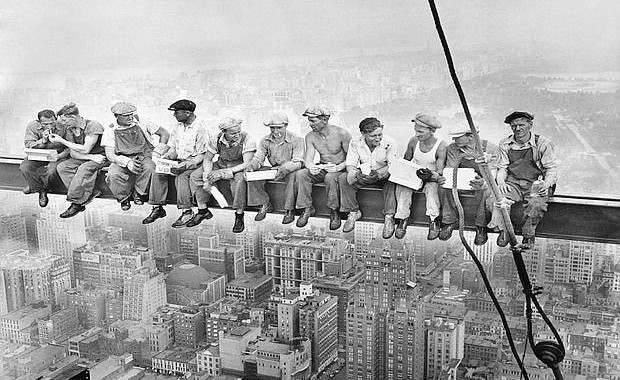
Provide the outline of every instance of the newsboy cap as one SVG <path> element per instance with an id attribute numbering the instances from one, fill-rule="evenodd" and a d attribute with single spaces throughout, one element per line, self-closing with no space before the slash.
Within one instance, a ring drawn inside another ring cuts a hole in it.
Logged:
<path id="1" fill-rule="evenodd" d="M 313 106 L 307 108 L 302 115 L 302 116 L 309 117 L 330 116 L 332 114 L 331 113 L 326 107 L 322 106 Z"/>
<path id="2" fill-rule="evenodd" d="M 126 102 L 118 102 L 111 107 L 111 112 L 115 115 L 127 115 L 132 114 L 137 110 L 136 106 L 130 103 Z"/>
<path id="3" fill-rule="evenodd" d="M 194 112 L 196 107 L 196 104 L 190 100 L 184 99 L 175 102 L 168 107 L 168 110 L 173 111 L 182 110 L 187 111 Z"/>
<path id="4" fill-rule="evenodd" d="M 221 120 L 221 121 L 218 126 L 220 130 L 224 131 L 227 129 L 239 126 L 242 124 L 243 120 L 232 117 L 226 117 Z"/>
<path id="5" fill-rule="evenodd" d="M 289 121 L 287 116 L 285 113 L 281 112 L 274 112 L 266 118 L 263 122 L 264 125 L 270 127 L 274 126 L 275 127 L 288 125 Z"/>
<path id="6" fill-rule="evenodd" d="M 459 123 L 449 128 L 449 133 L 452 139 L 453 138 L 457 138 L 465 135 L 471 132 L 472 134 L 471 129 L 467 123 Z M 480 128 L 476 127 L 476 131 L 478 132 Z"/>
<path id="7" fill-rule="evenodd" d="M 513 120 L 519 118 L 524 118 L 531 121 L 534 119 L 534 115 L 526 111 L 518 110 L 516 110 L 511 113 L 505 118 L 504 123 L 509 124 Z"/>
<path id="8" fill-rule="evenodd" d="M 438 129 L 442 127 L 442 125 L 436 117 L 426 114 L 422 113 L 419 113 L 415 115 L 415 117 L 411 121 L 423 127 L 430 128 Z"/>

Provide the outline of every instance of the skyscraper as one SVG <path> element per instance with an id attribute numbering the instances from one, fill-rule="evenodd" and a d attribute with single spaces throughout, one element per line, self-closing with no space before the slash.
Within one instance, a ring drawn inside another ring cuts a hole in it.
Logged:
<path id="1" fill-rule="evenodd" d="M 158 307 L 166 305 L 166 286 L 164 280 L 164 275 L 156 270 L 145 267 L 135 272 L 132 276 L 125 279 L 123 290 L 123 319 L 146 322 L 150 314 L 154 313 Z"/>
<path id="2" fill-rule="evenodd" d="M 317 294 L 306 298 L 301 302 L 301 306 L 299 310 L 299 335 L 310 339 L 311 344 L 312 362 L 312 367 L 313 373 L 318 373 L 328 366 L 334 360 L 338 358 L 338 310 L 337 312 L 338 305 L 336 297 L 317 292 Z"/>
<path id="3" fill-rule="evenodd" d="M 424 322 L 427 330 L 426 339 L 426 369 L 425 378 L 432 379 L 439 375 L 443 368 L 448 366 L 451 359 L 462 359 L 464 354 L 464 323 L 462 319 L 457 320 L 438 318 L 429 319 Z"/>

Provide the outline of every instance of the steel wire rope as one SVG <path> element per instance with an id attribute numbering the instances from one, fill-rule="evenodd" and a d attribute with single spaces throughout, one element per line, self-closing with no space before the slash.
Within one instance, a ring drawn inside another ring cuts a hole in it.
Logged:
<path id="1" fill-rule="evenodd" d="M 516 236 L 507 207 L 499 207 L 509 239 L 514 259 L 526 298 L 526 315 L 528 326 L 528 339 L 537 358 L 551 368 L 556 379 L 563 379 L 558 365 L 564 357 L 564 345 L 557 331 L 538 302 L 530 282 L 520 249 L 517 245 Z M 514 344 L 505 316 L 494 294 L 482 265 L 469 245 L 464 238 L 464 212 L 458 196 L 457 186 L 457 172 L 458 165 L 454 165 L 452 194 L 456 204 L 459 215 L 459 234 L 462 243 L 478 267 L 488 292 L 502 320 L 513 355 L 525 379 L 530 380 Z M 452 80 L 456 89 L 475 143 L 478 157 L 484 157 L 482 145 L 469 110 L 466 99 L 458 78 L 447 41 L 445 36 L 434 0 L 428 0 L 435 26 L 439 36 Z M 557 342 L 540 342 L 535 346 L 532 333 L 532 315 L 531 302 L 533 302 L 541 316 L 554 335 Z M 478 164 L 482 175 L 491 188 L 496 200 L 502 198 L 499 189 L 492 176 L 485 159 Z"/>

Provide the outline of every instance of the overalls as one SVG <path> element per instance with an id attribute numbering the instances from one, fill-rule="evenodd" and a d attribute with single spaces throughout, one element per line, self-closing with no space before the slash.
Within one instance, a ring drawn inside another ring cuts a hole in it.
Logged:
<path id="1" fill-rule="evenodd" d="M 120 202 L 127 200 L 131 197 L 132 191 L 134 189 L 137 195 L 142 196 L 147 195 L 152 173 L 154 172 L 155 166 L 151 158 L 153 146 L 146 138 L 142 130 L 139 125 L 135 124 L 130 127 L 125 129 L 114 129 L 115 145 L 115 154 L 121 156 L 125 156 L 143 164 L 143 170 L 138 174 L 133 173 L 125 167 L 112 163 L 107 174 L 106 181 L 115 198 Z"/>
<path id="2" fill-rule="evenodd" d="M 240 141 L 234 145 L 226 145 L 221 140 L 222 133 L 217 137 L 217 151 L 219 155 L 218 161 L 213 164 L 212 171 L 234 167 L 243 163 L 243 150 L 248 133 L 242 132 Z M 245 209 L 247 200 L 247 187 L 243 171 L 235 173 L 232 179 L 222 179 L 210 185 L 216 186 L 222 193 L 227 185 L 233 197 L 233 199 L 231 207 L 236 210 L 241 210 Z M 203 202 L 208 203 L 211 196 L 209 192 L 203 190 L 204 181 L 202 179 L 203 171 L 203 167 L 201 166 L 193 172 L 191 176 L 191 181 L 192 187 L 196 187 L 195 191 L 196 199 L 199 204 Z"/>

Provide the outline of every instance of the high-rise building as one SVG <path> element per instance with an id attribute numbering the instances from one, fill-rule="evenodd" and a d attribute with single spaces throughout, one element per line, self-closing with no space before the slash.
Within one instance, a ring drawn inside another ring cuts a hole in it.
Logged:
<path id="1" fill-rule="evenodd" d="M 71 260 L 60 256 L 51 256 L 50 277 L 50 298 L 54 305 L 60 305 L 63 291 L 67 289 L 71 288 L 71 271 L 72 265 Z"/>
<path id="2" fill-rule="evenodd" d="M 390 380 L 399 379 L 424 379 L 424 325 L 422 313 L 418 310 L 413 310 L 403 305 L 387 312 L 386 321 L 386 335 L 385 339 L 386 347 L 385 351 L 386 359 L 385 365 L 386 379 Z"/>
<path id="3" fill-rule="evenodd" d="M 311 340 L 312 366 L 313 373 L 317 373 L 321 371 L 338 358 L 338 310 L 338 305 L 336 297 L 317 292 L 314 296 L 307 297 L 301 303 L 299 310 L 299 336 L 306 337 Z"/>
<path id="4" fill-rule="evenodd" d="M 496 243 L 496 239 L 490 239 L 484 244 L 480 246 L 474 244 L 475 234 L 470 231 L 465 231 L 464 235 L 467 242 L 477 256 L 481 263 L 485 264 L 492 263 L 494 254 L 499 248 Z M 463 259 L 467 261 L 473 261 L 470 255 L 466 249 L 462 246 L 463 254 Z"/>
<path id="5" fill-rule="evenodd" d="M 4 314 L 30 304 L 40 301 L 48 301 L 51 295 L 50 288 L 50 270 L 52 263 L 52 257 L 31 256 L 27 250 L 19 250 L 6 254 L 0 255 L 0 289 L 0 315 Z"/>
<path id="6" fill-rule="evenodd" d="M 36 320 L 48 316 L 51 312 L 51 307 L 40 304 L 33 304 L 10 312 L 4 315 L 0 316 L 0 340 L 8 341 L 17 343 L 28 344 L 34 344 L 39 343 L 31 341 L 32 334 L 30 330 L 31 326 L 36 325 Z"/>
<path id="7" fill-rule="evenodd" d="M 203 229 L 195 229 L 193 228 L 182 231 L 179 237 L 179 253 L 183 255 L 187 261 L 193 264 L 198 265 L 198 237 L 204 234 Z"/>
<path id="8" fill-rule="evenodd" d="M 259 272 L 255 273 L 246 273 L 236 278 L 226 285 L 226 296 L 253 302 L 268 300 L 272 287 L 272 278 Z"/>
<path id="9" fill-rule="evenodd" d="M 186 307 L 177 311 L 173 314 L 174 328 L 174 341 L 176 345 L 178 345 L 189 348 L 196 348 L 199 342 L 203 341 L 205 338 L 205 316 L 203 310 L 197 307 Z"/>
<path id="10" fill-rule="evenodd" d="M 163 274 L 154 269 L 144 267 L 125 279 L 123 290 L 123 319 L 140 321 L 144 322 L 148 320 L 150 315 L 155 312 L 157 308 L 166 304 L 166 286 Z"/>
<path id="11" fill-rule="evenodd" d="M 424 320 L 426 331 L 426 367 L 425 378 L 432 379 L 439 375 L 444 367 L 448 366 L 449 362 L 453 359 L 462 359 L 464 354 L 464 347 L 465 327 L 462 319 L 458 320 L 438 318 Z"/>
<path id="12" fill-rule="evenodd" d="M 275 290 L 285 294 L 288 289 L 299 288 L 301 282 L 307 282 L 319 276 L 340 275 L 349 272 L 352 266 L 352 255 L 347 251 L 348 243 L 344 239 L 326 238 L 318 236 L 289 233 L 287 234 L 280 234 L 266 240 L 264 244 L 264 251 L 266 274 L 273 277 Z"/>
<path id="13" fill-rule="evenodd" d="M 62 308 L 73 308 L 77 310 L 78 316 L 78 320 L 81 326 L 85 328 L 90 328 L 103 325 L 105 320 L 105 291 L 100 289 L 86 288 L 74 288 L 70 289 L 65 289 L 62 294 L 61 301 Z"/>
<path id="14" fill-rule="evenodd" d="M 277 307 L 278 320 L 277 337 L 279 341 L 287 343 L 293 342 L 295 338 L 299 337 L 299 318 L 300 296 L 291 295 L 287 295 L 282 297 Z"/>
<path id="15" fill-rule="evenodd" d="M 107 288 L 122 288 L 125 278 L 129 277 L 133 272 L 140 268 L 148 261 L 152 259 L 152 251 L 144 246 L 135 247 L 133 243 L 123 241 L 111 243 L 90 243 L 78 248 L 74 249 L 73 258 L 76 281 L 81 285 L 99 286 Z"/>
<path id="16" fill-rule="evenodd" d="M 42 212 L 37 222 L 37 228 L 40 253 L 48 255 L 57 255 L 72 260 L 72 250 L 87 243 L 86 238 L 85 225 L 83 213 L 78 214 L 75 217 L 64 219 L 57 217 L 63 210 L 60 202 L 51 202 Z"/>
<path id="17" fill-rule="evenodd" d="M 44 317 L 37 320 L 39 336 L 39 342 L 41 345 L 49 343 L 53 341 L 61 342 L 74 335 L 78 334 L 81 328 L 79 323 L 77 310 L 73 308 L 67 308 L 55 312 L 50 315 Z"/>
<path id="18" fill-rule="evenodd" d="M 198 262 L 200 266 L 212 272 L 224 274 L 228 283 L 237 277 L 245 273 L 245 258 L 242 246 L 233 245 L 220 242 L 217 235 L 207 237 L 201 236 L 198 237 Z"/>
<path id="19" fill-rule="evenodd" d="M 4 213 L 0 215 L 0 254 L 13 252 L 19 250 L 28 250 L 28 242 L 26 232 L 26 228 L 25 219 L 20 214 L 16 213 L 12 214 Z"/>
<path id="20" fill-rule="evenodd" d="M 153 255 L 166 255 L 168 252 L 169 237 L 168 233 L 168 226 L 165 219 L 160 219 L 150 224 L 142 224 L 142 220 L 144 216 L 132 210 L 128 212 L 118 213 L 112 213 L 108 214 L 108 221 L 109 225 L 122 228 L 123 241 L 131 241 L 137 246 L 148 247 L 153 253 Z"/>
<path id="21" fill-rule="evenodd" d="M 377 380 L 384 379 L 384 354 L 385 350 L 382 346 L 385 344 L 384 327 L 380 326 L 385 320 L 383 316 L 379 315 L 377 308 L 369 308 L 361 306 L 352 306 L 347 309 L 347 342 L 346 363 L 347 379 Z"/>
<path id="22" fill-rule="evenodd" d="M 344 348 L 346 344 L 347 322 L 347 308 L 354 298 L 357 293 L 358 281 L 364 276 L 364 272 L 360 271 L 345 278 L 334 276 L 319 277 L 312 281 L 312 287 L 322 293 L 328 294 L 337 298 L 338 310 L 338 317 L 337 319 L 338 325 L 339 347 Z"/>

